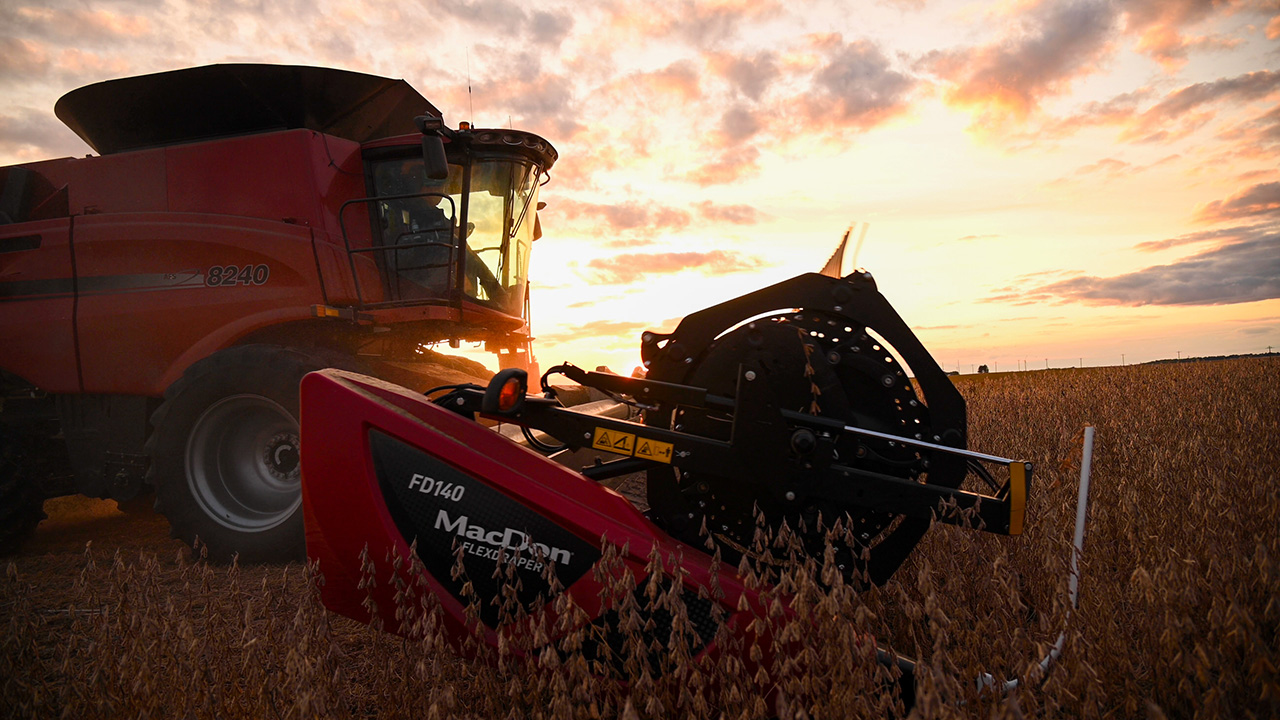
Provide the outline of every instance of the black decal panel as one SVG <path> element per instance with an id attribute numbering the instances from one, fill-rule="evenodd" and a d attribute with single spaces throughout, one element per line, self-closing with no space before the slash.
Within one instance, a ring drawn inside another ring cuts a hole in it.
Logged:
<path id="1" fill-rule="evenodd" d="M 548 597 L 548 584 L 543 578 L 544 563 L 553 564 L 557 580 L 567 588 L 590 569 L 600 557 L 598 548 L 514 499 L 437 458 L 377 430 L 370 430 L 370 446 L 378 480 L 395 524 L 407 542 L 417 541 L 417 554 L 425 569 L 461 603 L 469 602 L 461 594 L 462 585 L 469 580 L 481 601 L 481 617 L 487 625 L 496 627 L 499 609 L 488 601 L 498 595 L 499 582 L 492 577 L 499 552 L 515 563 L 520 585 L 516 598 L 528 608 L 539 596 Z M 462 547 L 466 576 L 455 580 L 451 578 L 456 547 Z"/>

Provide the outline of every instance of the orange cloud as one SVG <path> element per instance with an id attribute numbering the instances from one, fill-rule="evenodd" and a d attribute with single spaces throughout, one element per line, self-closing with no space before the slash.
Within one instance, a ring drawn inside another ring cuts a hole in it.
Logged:
<path id="1" fill-rule="evenodd" d="M 673 96 L 684 102 L 696 101 L 702 97 L 699 74 L 692 61 L 684 60 L 673 63 L 658 71 L 647 73 L 641 73 L 631 76 L 632 81 L 642 86 L 651 94 Z"/>
<path id="2" fill-rule="evenodd" d="M 1083 179 L 1089 182 L 1104 182 L 1137 174 L 1179 159 L 1180 155 L 1172 154 L 1146 165 L 1137 165 L 1115 158 L 1110 157 L 1079 167 L 1069 175 L 1050 182 L 1047 186 L 1059 186 Z"/>
<path id="3" fill-rule="evenodd" d="M 1254 185 L 1223 200 L 1214 201 L 1201 206 L 1196 213 L 1196 220 L 1203 223 L 1212 223 L 1253 218 L 1280 217 L 1280 182 L 1268 182 Z"/>
<path id="4" fill-rule="evenodd" d="M 906 111 L 910 93 L 916 83 L 914 78 L 892 69 L 889 59 L 877 46 L 864 39 L 845 44 L 838 35 L 826 42 L 825 63 L 815 71 L 809 88 L 797 102 L 808 123 L 815 127 L 839 126 L 861 130 L 866 130 Z"/>
<path id="5" fill-rule="evenodd" d="M 753 206 L 740 204 L 730 205 L 722 205 L 707 201 L 701 201 L 697 206 L 699 214 L 706 219 L 717 222 L 725 222 L 738 225 L 750 225 L 758 223 L 764 214 Z"/>
<path id="6" fill-rule="evenodd" d="M 1089 127 L 1110 126 L 1120 127 L 1120 140 L 1141 143 L 1168 143 L 1184 137 L 1220 117 L 1226 106 L 1266 100 L 1280 91 L 1280 72 L 1261 70 L 1242 75 L 1189 85 L 1168 93 L 1154 105 L 1143 110 L 1139 107 L 1153 95 L 1152 88 L 1143 88 L 1116 96 L 1106 101 L 1088 103 L 1072 115 L 1051 120 L 1033 132 L 1018 134 L 1018 138 L 1034 144 L 1069 136 Z M 1219 139 L 1237 142 L 1236 152 L 1248 157 L 1261 157 L 1273 153 L 1280 142 L 1280 107 L 1219 133 Z"/>
<path id="7" fill-rule="evenodd" d="M 122 57 L 116 57 L 104 56 L 74 48 L 69 48 L 61 51 L 58 56 L 56 63 L 57 71 L 74 76 L 83 76 L 87 75 L 108 77 L 115 76 L 124 76 L 130 74 L 132 69 L 130 63 Z"/>
<path id="8" fill-rule="evenodd" d="M 588 218 L 603 219 L 610 229 L 616 232 L 639 229 L 648 231 L 679 230 L 688 226 L 692 219 L 690 213 L 683 210 L 634 201 L 615 204 L 601 204 L 571 200 L 563 200 L 556 203 L 556 210 L 564 213 L 569 220 Z"/>
<path id="9" fill-rule="evenodd" d="M 614 321 L 610 320 L 596 320 L 562 330 L 546 333 L 539 333 L 537 339 L 539 346 L 553 346 L 577 340 L 589 339 L 605 337 L 617 337 L 634 336 L 638 347 L 640 334 L 650 326 L 643 322 Z M 593 303 L 575 303 L 575 306 L 588 306 Z"/>
<path id="10" fill-rule="evenodd" d="M 753 146 L 744 146 L 737 148 L 732 148 L 722 151 L 716 158 L 693 169 L 685 174 L 683 178 L 701 187 L 731 183 L 758 173 L 760 168 L 759 163 L 760 151 Z"/>
<path id="11" fill-rule="evenodd" d="M 1185 136 L 1212 118 L 1216 112 L 1214 105 L 1225 102 L 1247 102 L 1265 98 L 1280 90 L 1280 72 L 1261 70 L 1230 78 L 1221 78 L 1215 81 L 1196 83 L 1171 93 L 1154 106 L 1139 115 L 1133 125 L 1122 134 L 1122 139 L 1144 142 L 1160 142 Z"/>
<path id="12" fill-rule="evenodd" d="M 11 115 L 0 114 L 0 152 L 27 160 L 36 160 L 84 152 L 84 143 L 54 118 L 50 111 L 38 111 L 27 108 L 18 108 Z"/>
<path id="13" fill-rule="evenodd" d="M 1280 104 L 1270 110 L 1221 133 L 1218 138 L 1234 143 L 1234 155 L 1241 158 L 1254 159 L 1275 155 L 1280 151 Z"/>
<path id="14" fill-rule="evenodd" d="M 1232 227 L 1196 232 L 1156 241 L 1147 241 L 1135 245 L 1134 249 L 1144 252 L 1155 252 L 1194 244 L 1211 243 L 1217 246 L 1238 242 L 1265 238 L 1272 230 L 1264 226 L 1236 226 Z"/>
<path id="15" fill-rule="evenodd" d="M 632 38 L 636 40 L 679 39 L 696 46 L 711 46 L 735 37 L 744 25 L 772 18 L 780 13 L 782 5 L 772 0 L 678 0 L 674 2 L 641 4 L 615 3 L 607 6 L 611 13 L 609 38 Z"/>
<path id="16" fill-rule="evenodd" d="M 7 83 L 19 80 L 27 80 L 45 75 L 50 66 L 49 56 L 43 45 L 31 39 L 11 38 L 0 38 L 0 80 Z"/>
<path id="17" fill-rule="evenodd" d="M 670 274 L 687 271 L 698 271 L 705 275 L 721 275 L 758 269 L 764 265 L 759 258 L 744 256 L 736 252 L 721 250 L 713 250 L 705 252 L 633 253 L 594 259 L 586 263 L 588 283 L 595 285 L 622 285 L 634 283 L 650 275 Z"/>
<path id="18" fill-rule="evenodd" d="M 764 93 L 781 74 L 775 53 L 771 51 L 763 51 L 749 56 L 742 56 L 721 52 L 708 53 L 705 57 L 705 61 L 712 72 L 725 80 L 737 92 L 754 101 L 758 101 Z"/>
<path id="19" fill-rule="evenodd" d="M 918 64 L 944 81 L 949 87 L 945 96 L 952 105 L 980 109 L 988 121 L 1003 122 L 1009 119 L 1023 120 L 1044 98 L 1064 93 L 1073 80 L 1097 72 L 1101 63 L 1113 50 L 1116 14 L 1110 2 L 1042 3 L 1032 6 L 1017 24 L 1017 29 L 1000 42 L 976 47 L 927 53 Z"/>
<path id="20" fill-rule="evenodd" d="M 1004 302 L 1020 305 L 1042 302 L 1129 306 L 1160 305 L 1227 305 L 1280 298 L 1280 226 L 1272 226 L 1266 234 L 1212 248 L 1173 263 L 1148 267 L 1138 271 L 1110 277 L 1081 276 L 989 297 L 985 302 Z"/>
<path id="21" fill-rule="evenodd" d="M 14 25 L 24 31 L 40 37 L 69 39 L 81 42 L 91 42 L 106 38 L 141 38 L 152 32 L 151 22 L 146 17 L 125 15 L 101 10 L 57 9 L 27 6 L 16 8 L 13 18 Z"/>
<path id="22" fill-rule="evenodd" d="M 539 333 L 537 339 L 539 346 L 554 346 L 575 341 L 588 340 L 599 341 L 608 339 L 622 342 L 626 344 L 634 343 L 633 347 L 638 351 L 640 343 L 640 335 L 647 330 L 659 332 L 670 332 L 680 323 L 681 318 L 676 317 L 653 322 L 634 321 L 597 320 L 566 328 L 562 326 L 555 331 L 547 333 Z M 574 303 L 571 307 L 589 307 L 595 303 L 588 301 L 581 303 Z"/>
<path id="23" fill-rule="evenodd" d="M 565 75 L 544 70 L 539 54 L 531 49 L 509 54 L 502 48 L 482 47 L 481 51 L 492 63 L 486 78 L 474 84 L 474 94 L 490 106 L 503 108 L 513 116 L 512 121 L 522 128 L 553 139 L 553 143 L 566 141 L 585 129 L 579 120 L 581 113 L 573 79 Z"/>
<path id="24" fill-rule="evenodd" d="M 1202 37 L 1188 37 L 1182 33 L 1184 28 L 1201 23 L 1216 13 L 1228 14 L 1245 6 L 1242 0 L 1130 0 L 1124 6 L 1125 33 L 1138 35 L 1137 50 L 1152 57 L 1169 73 L 1177 72 L 1186 62 L 1192 49 L 1220 49 L 1234 47 L 1242 40 L 1234 38 Z"/>

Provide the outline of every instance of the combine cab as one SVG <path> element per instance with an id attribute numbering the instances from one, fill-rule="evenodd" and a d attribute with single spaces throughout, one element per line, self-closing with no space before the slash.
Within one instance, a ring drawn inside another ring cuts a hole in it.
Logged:
<path id="1" fill-rule="evenodd" d="M 298 383 L 304 374 L 325 367 L 347 368 L 415 388 L 473 379 L 483 368 L 442 360 L 423 349 L 424 343 L 484 341 L 503 367 L 529 366 L 527 267 L 537 229 L 538 189 L 558 155 L 545 139 L 517 130 L 446 129 L 436 108 L 403 81 L 331 69 L 260 65 L 216 65 L 98 83 L 73 91 L 58 101 L 55 113 L 99 154 L 0 167 L 0 551 L 13 551 L 38 521 L 43 498 L 74 493 L 118 500 L 125 507 L 155 492 L 155 504 L 184 541 L 201 540 L 214 560 L 283 561 L 303 556 L 298 434 Z"/>

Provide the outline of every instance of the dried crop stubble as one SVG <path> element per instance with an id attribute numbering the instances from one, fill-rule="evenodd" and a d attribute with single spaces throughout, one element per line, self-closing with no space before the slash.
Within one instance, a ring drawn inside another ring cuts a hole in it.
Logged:
<path id="1" fill-rule="evenodd" d="M 1033 460 L 1036 471 L 1026 534 L 1014 540 L 941 526 L 933 530 L 889 585 L 858 594 L 838 583 L 822 585 L 818 562 L 772 578 L 803 623 L 760 618 L 788 649 L 751 676 L 741 661 L 761 651 L 749 644 L 712 666 L 691 661 L 669 637 L 645 641 L 639 608 L 624 608 L 619 620 L 632 634 L 624 647 L 633 680 L 627 687 L 599 680 L 605 668 L 580 652 L 583 637 L 571 635 L 554 652 L 543 647 L 556 621 L 528 617 L 532 633 L 513 633 L 488 664 L 459 660 L 445 646 L 432 600 L 410 581 L 398 585 L 400 612 L 418 624 L 412 640 L 390 636 L 326 613 L 316 602 L 303 569 L 213 568 L 179 559 L 87 553 L 74 584 L 43 576 L 38 558 L 21 558 L 10 566 L 0 590 L 0 707 L 20 717 L 636 717 L 883 716 L 895 702 L 886 673 L 868 661 L 867 632 L 920 661 L 919 717 L 1066 716 L 1262 717 L 1280 715 L 1280 537 L 1276 469 L 1280 460 L 1280 363 L 1271 358 L 1189 364 L 1021 373 L 957 380 L 969 403 L 972 448 Z M 1093 494 L 1080 609 L 1071 619 L 1064 657 L 1043 680 L 1035 666 L 1067 620 L 1066 583 L 1082 426 L 1097 425 Z M 976 678 L 984 671 L 1025 681 L 1009 698 L 977 692 Z M 368 582 L 394 582 L 390 569 L 412 565 L 402 558 L 371 558 Z M 681 599 L 654 587 L 645 600 L 679 610 Z M 619 576 L 614 592 L 624 605 L 634 582 Z M 651 568 L 676 573 L 672 558 L 650 557 Z M 761 688 L 780 687 L 772 708 L 761 702 Z M 653 655 L 675 672 L 646 673 Z M 742 567 L 754 584 L 772 569 Z M 576 611 L 561 600 L 558 618 L 572 618 Z"/>

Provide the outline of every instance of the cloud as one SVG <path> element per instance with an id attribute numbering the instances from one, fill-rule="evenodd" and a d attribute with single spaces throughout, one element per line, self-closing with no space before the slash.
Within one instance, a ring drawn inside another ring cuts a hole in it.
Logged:
<path id="1" fill-rule="evenodd" d="M 1085 2 L 1039 3 L 1017 23 L 1017 29 L 1000 42 L 981 46 L 927 53 L 917 65 L 931 72 L 950 85 L 946 98 L 954 105 L 981 109 L 990 119 L 1025 118 L 1045 98 L 1063 93 L 1073 80 L 1096 72 L 1105 58 L 1112 52 L 1116 26 L 1116 12 L 1112 3 L 1094 0 Z"/>
<path id="2" fill-rule="evenodd" d="M 572 30 L 574 23 L 572 16 L 566 12 L 559 12 L 533 11 L 529 28 L 530 35 L 535 43 L 546 45 L 557 45 L 563 41 Z"/>
<path id="3" fill-rule="evenodd" d="M 1065 117 L 1053 119 L 1035 132 L 1034 137 L 1056 139 L 1070 136 L 1081 130 L 1090 127 L 1113 125 L 1128 125 L 1138 113 L 1138 107 L 1156 92 L 1151 88 L 1145 87 L 1121 94 L 1104 101 L 1095 101 L 1085 104 L 1078 112 Z"/>
<path id="4" fill-rule="evenodd" d="M 724 150 L 712 160 L 696 167 L 683 175 L 683 178 L 702 187 L 731 183 L 759 173 L 759 150 L 749 145 Z"/>
<path id="5" fill-rule="evenodd" d="M 836 35 L 824 63 L 813 75 L 810 88 L 799 103 L 809 123 L 821 127 L 836 124 L 866 131 L 907 110 L 909 94 L 916 85 L 916 79 L 890 68 L 890 59 L 875 45 L 863 39 L 846 44 Z"/>
<path id="6" fill-rule="evenodd" d="M 1233 155 L 1246 159 L 1262 158 L 1275 154 L 1280 147 L 1280 104 L 1270 110 L 1224 131 L 1218 135 L 1219 139 L 1233 143 Z"/>
<path id="7" fill-rule="evenodd" d="M 442 0 L 429 5 L 433 11 L 459 20 L 476 28 L 492 31 L 497 30 L 504 37 L 516 37 L 523 33 L 536 43 L 544 45 L 557 45 L 568 35 L 574 24 L 572 16 L 566 11 L 551 12 L 542 10 L 526 11 L 527 5 L 509 0 Z"/>
<path id="8" fill-rule="evenodd" d="M 1280 71 L 1261 70 L 1253 72 L 1185 86 L 1166 94 L 1145 110 L 1140 107 L 1156 94 L 1150 86 L 1121 94 L 1104 101 L 1085 104 L 1075 113 L 1048 121 L 1032 132 L 1019 134 L 1017 138 L 1032 144 L 1064 138 L 1091 127 L 1113 126 L 1120 128 L 1120 139 L 1127 142 L 1167 144 L 1183 138 L 1223 115 L 1230 105 L 1266 100 L 1280 90 Z M 1235 143 L 1234 154 L 1245 159 L 1269 156 L 1280 143 L 1280 107 L 1274 107 L 1264 113 L 1221 132 L 1217 138 Z"/>
<path id="9" fill-rule="evenodd" d="M 20 81 L 26 81 L 45 76 L 51 65 L 49 54 L 43 45 L 33 40 L 9 37 L 0 37 L 0 83 L 8 84 Z"/>
<path id="10" fill-rule="evenodd" d="M 560 326 L 552 333 L 540 333 L 537 338 L 539 345 L 555 345 L 578 340 L 615 339 L 627 339 L 638 348 L 641 334 L 645 331 L 670 332 L 680 323 L 681 318 L 669 318 L 657 322 L 631 321 L 597 320 L 570 327 Z"/>
<path id="11" fill-rule="evenodd" d="M 1229 78 L 1221 78 L 1215 81 L 1196 83 L 1175 91 L 1137 117 L 1135 125 L 1124 133 L 1124 138 L 1142 142 L 1163 141 L 1183 136 L 1202 124 L 1208 117 L 1196 117 L 1193 112 L 1205 105 L 1218 104 L 1229 101 L 1246 102 L 1264 98 L 1280 89 L 1280 71 L 1261 70 Z"/>
<path id="12" fill-rule="evenodd" d="M 1188 245 L 1212 242 L 1216 245 L 1228 244 L 1241 241 L 1261 239 L 1266 237 L 1271 233 L 1271 229 L 1265 226 L 1258 226 L 1238 226 L 1190 233 L 1157 241 L 1147 241 L 1135 245 L 1134 249 L 1145 252 L 1155 252 Z"/>
<path id="13" fill-rule="evenodd" d="M 714 46 L 736 37 L 744 26 L 772 18 L 780 13 L 782 5 L 772 0 L 677 0 L 663 3 L 616 3 L 608 7 L 613 11 L 611 22 L 616 31 L 609 36 L 633 38 L 643 41 L 678 39 L 696 47 Z"/>
<path id="14" fill-rule="evenodd" d="M 746 256 L 733 251 L 714 250 L 703 252 L 633 253 L 594 259 L 585 264 L 589 272 L 586 276 L 589 284 L 628 284 L 636 282 L 649 275 L 670 274 L 694 270 L 706 275 L 721 275 L 758 269 L 763 265 L 762 259 Z"/>
<path id="15" fill-rule="evenodd" d="M 154 29 L 152 23 L 147 17 L 140 15 L 129 15 L 98 9 L 37 7 L 27 5 L 12 8 L 4 13 L 8 25 L 25 36 L 71 43 L 78 45 L 128 38 L 138 38 L 150 35 Z"/>
<path id="16" fill-rule="evenodd" d="M 1280 182 L 1259 183 L 1222 200 L 1213 201 L 1199 208 L 1196 214 L 1196 221 L 1210 223 L 1253 218 L 1280 217 Z"/>
<path id="17" fill-rule="evenodd" d="M 1146 165 L 1137 165 L 1115 158 L 1105 158 L 1078 168 L 1068 175 L 1049 182 L 1047 186 L 1053 187 L 1065 185 L 1075 181 L 1084 180 L 1092 183 L 1109 181 L 1138 174 L 1147 170 L 1175 161 L 1182 156 L 1178 154 L 1172 154 Z"/>
<path id="18" fill-rule="evenodd" d="M 622 82 L 627 86 L 626 91 L 639 96 L 639 100 L 644 100 L 646 95 L 657 96 L 683 103 L 687 103 L 699 100 L 702 96 L 699 71 L 691 60 L 678 60 L 659 70 L 650 72 L 638 72 L 627 76 Z"/>
<path id="19" fill-rule="evenodd" d="M 640 229 L 653 233 L 661 231 L 678 231 L 688 226 L 692 219 L 691 214 L 684 210 L 656 205 L 652 203 L 633 201 L 611 204 L 592 203 L 567 199 L 556 203 L 555 208 L 571 220 L 590 218 L 597 218 L 605 221 L 609 228 L 615 232 L 621 232 Z"/>
<path id="20" fill-rule="evenodd" d="M 723 78 L 738 93 L 754 101 L 758 101 L 769 87 L 781 76 L 776 54 L 771 51 L 763 51 L 750 56 L 740 56 L 727 53 L 711 53 L 706 56 L 706 62 L 712 72 Z"/>
<path id="21" fill-rule="evenodd" d="M 658 241 L 651 237 L 636 238 L 632 237 L 630 238 L 616 238 L 603 241 L 603 246 L 612 249 L 627 249 L 652 246 Z"/>
<path id="22" fill-rule="evenodd" d="M 480 46 L 479 51 L 493 61 L 490 73 L 485 80 L 475 84 L 475 97 L 491 112 L 504 110 L 511 115 L 520 128 L 562 141 L 570 139 L 585 128 L 578 120 L 580 113 L 572 79 L 562 74 L 544 71 L 539 53 L 530 49 L 510 54 L 504 47 Z"/>
<path id="23" fill-rule="evenodd" d="M 926 4 L 926 0 L 877 0 L 877 4 L 893 7 L 895 7 L 904 12 L 909 11 L 918 11 L 923 10 Z"/>
<path id="24" fill-rule="evenodd" d="M 562 227 L 570 223 L 578 224 L 595 229 L 603 225 L 617 237 L 603 241 L 608 247 L 617 248 L 643 247 L 654 243 L 654 237 L 661 234 L 678 232 L 690 226 L 696 217 L 704 221 L 717 224 L 750 225 L 756 224 L 766 215 L 752 206 L 739 204 L 725 205 L 706 200 L 691 205 L 689 210 L 658 205 L 653 202 L 631 200 L 619 203 L 594 203 L 563 198 L 549 208 L 567 222 L 555 221 Z"/>
<path id="25" fill-rule="evenodd" d="M 83 142 L 48 112 L 19 107 L 10 115 L 0 115 L 0 155 L 12 156 L 24 160 L 40 160 L 52 157 L 65 156 L 88 151 Z"/>
<path id="26" fill-rule="evenodd" d="M 1000 238 L 1001 236 L 997 234 L 971 234 L 956 239 L 957 242 L 964 242 L 986 240 Z"/>
<path id="27" fill-rule="evenodd" d="M 727 110 L 722 116 L 719 131 L 720 147 L 728 147 L 738 145 L 756 135 L 762 128 L 762 124 L 757 114 L 747 107 L 740 105 L 735 105 Z"/>
<path id="28" fill-rule="evenodd" d="M 1232 47 L 1239 43 L 1240 39 L 1205 36 L 1189 37 L 1181 32 L 1184 28 L 1202 22 L 1216 12 L 1231 12 L 1245 5 L 1239 0 L 1127 0 L 1123 5 L 1126 34 L 1138 35 L 1137 50 L 1152 57 L 1168 72 L 1176 72 L 1185 64 L 1191 49 L 1220 49 Z"/>
<path id="29" fill-rule="evenodd" d="M 704 218 L 716 222 L 725 222 L 737 225 L 752 225 L 758 223 L 766 215 L 753 206 L 741 204 L 727 205 L 722 205 L 707 201 L 702 201 L 696 205 L 699 214 Z"/>
<path id="30" fill-rule="evenodd" d="M 1094 305 L 1142 306 L 1147 305 L 1224 305 L 1280 298 L 1280 225 L 1273 225 L 1260 235 L 1207 250 L 1174 263 L 1149 267 L 1132 273 L 1110 277 L 1082 276 L 989 297 L 985 302 L 1001 302 L 1022 305 L 1048 301 Z"/>
<path id="31" fill-rule="evenodd" d="M 635 335 L 637 347 L 639 343 L 639 335 L 645 330 L 649 329 L 649 323 L 606 320 L 597 320 L 548 333 L 538 333 L 537 340 L 539 345 L 552 346 L 577 340 Z"/>

